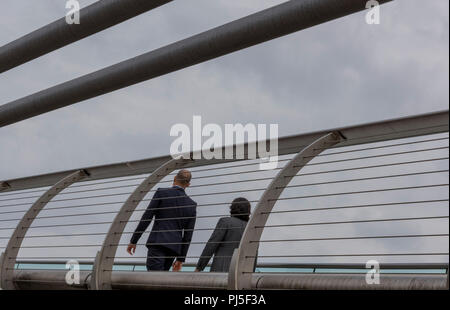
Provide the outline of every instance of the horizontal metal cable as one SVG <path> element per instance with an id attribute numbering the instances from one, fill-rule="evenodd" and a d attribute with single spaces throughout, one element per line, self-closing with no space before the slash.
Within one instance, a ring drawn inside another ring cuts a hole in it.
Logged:
<path id="1" fill-rule="evenodd" d="M 304 173 L 284 177 L 291 177 L 306 176 L 322 174 L 327 173 L 346 172 L 351 171 L 367 169 L 385 167 L 391 166 L 395 166 L 420 163 L 436 161 L 447 160 L 450 158 L 448 157 L 439 157 L 441 158 L 436 158 L 421 160 L 409 161 L 384 164 L 371 165 L 367 166 L 362 166 L 347 168 L 331 170 L 321 171 L 318 172 Z"/>
<path id="2" fill-rule="evenodd" d="M 107 235 L 107 233 L 81 233 L 77 234 L 62 234 L 44 235 L 28 235 L 21 237 L 17 237 L 17 239 L 23 239 L 40 238 L 44 238 L 67 237 L 73 237 L 90 236 L 103 235 Z M 5 237 L 9 239 L 11 238 Z"/>
<path id="3" fill-rule="evenodd" d="M 341 162 L 352 161 L 356 160 L 374 158 L 412 153 L 428 151 L 443 149 L 447 149 L 450 147 L 442 147 L 409 151 L 393 153 L 368 156 L 338 160 L 324 162 L 314 163 L 310 163 L 303 166 L 296 166 L 299 167 L 310 166 Z M 70 198 L 54 200 L 45 201 L 41 203 L 50 203 L 66 201 L 70 201 L 84 199 L 96 198 L 117 196 L 124 195 L 129 195 L 134 192 L 128 192 L 124 193 L 119 193 L 99 195 Z M 204 176 L 207 178 L 222 176 L 227 176 L 237 174 L 242 174 L 258 172 L 267 172 L 264 170 L 254 170 L 252 171 L 248 171 L 229 173 L 220 175 Z M 8 207 L 17 206 L 29 205 L 31 203 L 19 203 L 21 204 L 2 205 L 0 208 Z M 272 170 L 280 170 L 283 168 L 276 168 Z M 195 178 L 200 180 L 203 176 Z M 200 196 L 198 193 L 194 196 Z M 219 194 L 217 193 L 210 193 L 213 194 Z"/>
<path id="4" fill-rule="evenodd" d="M 179 229 L 159 230 L 151 230 L 152 233 L 163 233 L 167 232 L 184 231 L 197 231 L 216 230 L 225 230 L 242 229 L 242 227 L 224 227 L 226 228 L 218 227 L 213 227 L 209 228 L 204 228 L 184 229 Z M 120 233 L 116 232 L 113 234 L 131 234 L 135 233 L 134 231 L 132 232 L 124 232 Z M 144 233 L 147 231 L 137 231 L 137 233 Z"/>
<path id="5" fill-rule="evenodd" d="M 325 161 L 327 162 L 310 163 L 306 165 L 298 166 L 293 165 L 295 166 L 292 167 L 299 167 L 310 166 L 326 164 L 351 161 L 357 160 L 368 159 L 384 157 L 389 156 L 403 155 L 408 154 L 422 152 L 433 151 L 438 150 L 449 149 L 449 145 L 444 147 L 440 147 L 425 149 L 416 150 L 399 152 L 386 154 L 373 155 L 360 157 L 343 159 L 339 160 Z"/>
<path id="6" fill-rule="evenodd" d="M 319 154 L 312 157 L 319 157 L 335 155 L 356 152 L 380 149 L 393 147 L 410 145 L 422 143 L 432 142 L 444 140 L 449 140 L 449 136 L 446 137 L 430 139 L 400 143 L 371 147 L 369 147 L 344 151 L 335 152 Z M 328 150 L 333 148 L 316 148 L 313 150 Z"/>
<path id="7" fill-rule="evenodd" d="M 133 178 L 135 177 L 127 179 L 121 180 L 114 180 L 94 183 L 86 184 L 82 184 L 72 185 L 71 188 L 84 186 L 88 186 L 101 184 L 105 184 L 119 182 L 124 182 L 126 181 L 143 179 L 146 177 Z M 389 134 L 380 134 L 382 135 L 367 136 L 356 138 L 346 139 L 346 141 L 355 141 L 372 137 L 380 137 L 388 135 Z M 432 126 L 423 128 L 423 129 L 436 128 L 444 128 L 448 125 L 435 125 L 437 126 Z M 20 194 L 18 193 L 12 193 L 6 192 L 8 193 L 1 193 L 0 196 L 4 196 Z M 297 149 L 302 146 L 294 146 L 296 147 L 292 147 L 282 148 L 285 149 Z M 346 145 L 344 146 L 336 145 L 338 146 L 331 147 L 334 148 L 347 147 Z M 159 167 L 153 165 L 146 168 L 157 168 Z M 399 131 L 399 133 L 402 132 L 406 132 L 411 131 L 411 130 L 405 130 L 403 131 Z M 29 192 L 24 192 L 26 193 L 37 192 L 39 191 L 27 191 Z M 394 140 L 398 140 L 394 138 L 394 139 L 385 140 L 387 141 Z M 445 138 L 440 138 L 442 139 L 446 139 L 447 137 Z M 142 167 L 138 168 L 142 170 Z M 427 135 L 422 135 L 425 136 L 429 136 Z M 421 141 L 424 142 L 428 142 L 426 141 Z M 377 143 L 379 142 L 375 142 L 373 143 Z M 416 143 L 420 143 L 420 140 L 419 142 Z M 410 142 L 413 143 L 415 142 Z"/>
<path id="8" fill-rule="evenodd" d="M 193 219 L 208 218 L 227 217 L 230 215 L 209 215 L 205 216 L 183 217 L 170 218 L 154 219 L 143 220 L 119 221 L 119 223 L 144 222 L 173 220 L 180 219 Z M 36 228 L 42 228 L 75 226 L 95 225 L 108 224 L 112 224 L 112 220 L 107 222 L 83 223 L 60 224 L 23 227 L 24 229 L 29 228 L 31 229 Z M 272 225 L 267 225 L 263 227 L 257 226 L 254 228 L 263 228 L 295 226 L 313 225 L 326 224 L 331 224 L 354 223 L 358 223 L 361 221 L 350 221 L 348 222 L 330 222 L 314 223 L 294 224 Z M 410 220 L 429 219 L 448 218 L 448 215 L 446 216 L 425 217 L 419 218 L 407 218 L 391 219 L 387 219 L 363 221 L 361 222 L 368 222 L 375 221 L 373 222 L 381 221 L 385 221 Z"/>
<path id="9" fill-rule="evenodd" d="M 0 215 L 5 214 L 9 214 L 20 213 L 24 213 L 28 211 L 28 209 L 24 209 L 26 210 L 14 211 L 12 211 L 0 212 Z"/>
<path id="10" fill-rule="evenodd" d="M 200 197 L 214 195 L 230 194 L 246 192 L 253 191 L 263 191 L 267 188 L 258 188 L 256 189 L 245 189 L 241 190 L 225 191 L 206 193 L 194 194 L 190 195 L 178 196 L 173 196 L 157 198 L 151 198 L 155 201 L 160 200 L 167 200 L 175 198 L 186 197 Z M 132 194 L 132 193 L 123 193 L 102 195 L 87 197 L 56 200 L 52 202 L 57 202 L 61 201 L 83 199 L 90 198 L 94 198 L 119 195 Z M 400 175 L 396 175 L 392 176 L 393 177 L 424 174 L 430 173 L 447 172 L 449 170 L 439 170 L 437 171 L 427 172 L 415 173 Z M 334 181 L 312 184 L 309 185 L 315 185 L 337 183 L 344 182 L 359 181 L 364 179 L 352 179 L 350 180 Z M 366 178 L 367 180 L 381 178 L 391 177 L 391 176 L 384 176 L 382 177 L 378 177 Z M 284 188 L 294 187 L 298 187 L 299 185 L 289 185 Z M 309 186 L 308 184 L 303 186 Z"/>
<path id="11" fill-rule="evenodd" d="M 43 245 L 27 246 L 11 247 L 14 248 L 67 248 L 90 247 L 100 247 L 104 244 L 102 243 L 100 244 L 85 244 L 65 245 L 67 244 L 61 245 Z M 149 243 L 135 244 L 138 245 L 173 245 L 196 244 L 205 244 L 209 243 L 216 244 L 233 244 L 240 243 L 240 241 L 224 241 L 210 242 L 206 241 L 204 242 L 198 241 L 194 241 L 192 242 L 177 242 L 155 243 Z M 122 244 L 118 243 L 120 244 L 110 244 L 107 246 L 127 246 L 130 244 Z"/>
<path id="12" fill-rule="evenodd" d="M 17 237 L 18 239 L 41 238 L 46 238 L 53 237 L 51 238 L 60 237 L 70 237 L 87 236 L 102 235 L 106 235 L 109 233 L 84 233 L 82 234 L 64 234 L 42 235 L 32 235 L 21 237 Z M 242 227 L 230 227 L 226 228 L 216 227 L 217 228 L 212 227 L 210 228 L 204 228 L 186 229 L 182 229 L 160 230 L 153 230 L 150 232 L 155 233 L 160 233 L 178 231 L 196 231 L 221 230 L 225 230 L 242 229 Z M 112 234 L 122 234 L 120 235 L 129 234 L 133 234 L 136 232 L 134 231 L 125 231 L 123 232 L 115 232 Z M 148 231 L 137 231 L 137 233 L 145 233 Z M 10 239 L 10 237 L 1 237 L 0 239 Z"/>
<path id="13" fill-rule="evenodd" d="M 344 209 L 361 208 L 382 207 L 387 206 L 404 205 L 419 204 L 423 204 L 441 202 L 448 202 L 450 199 L 439 199 L 435 200 L 414 201 L 400 202 L 396 202 L 382 203 L 374 204 L 356 205 L 352 205 L 333 207 L 323 207 L 303 209 L 285 210 L 265 212 L 261 212 L 261 214 L 276 214 L 285 213 L 308 212 L 314 211 L 333 210 Z"/>
<path id="14" fill-rule="evenodd" d="M 326 194 L 310 195 L 304 196 L 284 197 L 276 199 L 270 199 L 267 201 L 274 201 L 296 199 L 310 198 L 321 197 L 335 196 L 344 195 L 348 195 L 361 194 L 378 192 L 393 191 L 402 190 L 419 189 L 436 187 L 440 187 L 449 186 L 448 182 L 445 184 L 440 184 L 426 185 L 418 186 L 404 187 L 394 188 L 380 189 L 370 190 L 358 191 L 346 192 L 332 193 Z"/>
<path id="15" fill-rule="evenodd" d="M 130 256 L 120 257 L 116 256 L 114 257 L 110 257 L 106 256 L 106 259 L 131 259 L 129 258 L 138 259 L 145 259 L 150 257 L 155 258 L 206 258 L 211 256 L 208 256 L 166 256 L 155 256 L 151 255 L 153 256 Z M 229 258 L 233 256 L 227 256 L 219 255 L 218 258 Z"/>
<path id="16" fill-rule="evenodd" d="M 203 218 L 210 218 L 223 217 L 227 217 L 231 215 L 227 214 L 222 214 L 220 215 L 210 215 L 185 217 L 165 218 L 152 219 L 144 220 L 135 220 L 123 221 L 119 221 L 119 223 L 141 222 L 162 221 L 172 220 L 183 219 L 191 219 L 196 218 L 194 219 Z M 250 215 L 250 213 L 244 213 L 240 214 L 235 214 L 236 216 L 239 215 Z"/>
<path id="17" fill-rule="evenodd" d="M 388 175 L 372 177 L 371 177 L 348 179 L 334 181 L 320 182 L 313 183 L 301 184 L 288 185 L 284 187 L 274 187 L 277 189 L 289 188 L 298 187 L 302 187 L 320 185 L 330 184 L 334 184 L 350 182 L 362 181 L 371 180 L 381 179 L 392 178 L 410 176 L 419 175 L 440 173 L 449 172 L 448 168 L 447 170 L 439 170 L 431 171 L 419 172 L 402 174 Z"/>
<path id="18" fill-rule="evenodd" d="M 33 256 L 28 256 L 26 257 L 7 257 L 7 259 L 15 259 L 19 260 L 24 259 L 32 259 L 37 260 L 44 259 L 42 260 L 51 259 L 90 259 L 94 259 L 97 257 L 95 256 L 83 256 L 85 257 L 77 256 L 57 256 L 45 257 L 39 256 L 31 257 Z"/>
<path id="19" fill-rule="evenodd" d="M 381 179 L 397 177 L 401 177 L 417 175 L 431 174 L 447 172 L 450 170 L 441 170 L 422 172 L 403 174 L 390 175 L 374 177 L 361 178 L 332 181 L 313 183 L 293 185 L 288 185 L 284 187 L 275 187 L 278 189 L 312 186 L 321 185 L 342 183 L 369 180 Z M 152 198 L 153 201 L 170 199 L 178 197 L 187 197 L 202 196 L 218 194 L 223 194 L 223 192 L 216 193 L 212 192 L 214 193 L 209 193 L 193 195 L 185 196 L 177 196 L 157 198 Z M 255 189 L 249 189 L 233 191 L 226 192 L 226 194 L 232 193 L 236 193 L 258 191 L 264 191 L 268 188 L 259 188 Z"/>
<path id="20" fill-rule="evenodd" d="M 447 237 L 450 235 L 449 234 L 428 234 L 418 235 L 420 234 L 412 235 L 393 235 L 371 236 L 345 237 L 340 237 L 318 238 L 313 238 L 291 239 L 265 240 L 252 240 L 248 243 L 268 243 L 289 242 L 293 242 L 316 241 L 323 241 L 346 240 L 351 240 L 372 239 L 376 239 L 411 238 L 434 237 Z"/>
<path id="21" fill-rule="evenodd" d="M 330 173 L 349 171 L 365 169 L 384 167 L 391 166 L 411 164 L 436 161 L 447 160 L 450 158 L 448 157 L 439 157 L 441 158 L 436 158 L 404 162 L 400 162 L 384 164 L 376 165 L 363 166 L 341 169 L 323 171 L 307 173 L 298 174 L 293 176 L 286 176 L 289 177 L 296 177 L 314 175 Z M 109 202 L 101 203 L 85 204 L 69 206 L 57 207 L 46 207 L 43 211 L 53 210 L 60 209 L 77 208 L 97 206 L 101 206 L 105 205 L 125 203 L 125 201 L 120 201 L 116 202 Z M 226 182 L 211 184 L 204 184 L 198 186 L 202 186 L 215 185 L 237 183 L 251 181 L 257 181 L 270 180 L 274 177 L 263 178 L 249 179 L 241 181 L 236 181 Z M 16 211 L 0 212 L 0 214 L 4 214 L 25 212 L 28 210 L 22 210 L 20 211 Z M 134 211 L 141 211 L 147 209 L 137 209 Z M 144 199 L 141 201 L 149 201 L 152 199 Z M 198 205 L 199 207 L 203 205 Z"/>
<path id="22" fill-rule="evenodd" d="M 408 201 L 404 202 L 393 202 L 373 204 L 359 205 L 351 205 L 332 207 L 322 207 L 303 209 L 287 210 L 283 210 L 267 212 L 261 212 L 261 214 L 276 214 L 285 213 L 308 212 L 314 211 L 333 210 L 344 209 L 361 208 L 382 207 L 389 206 L 402 205 L 423 204 L 444 202 L 448 202 L 450 199 L 438 199 L 436 200 Z M 101 235 L 105 235 L 108 233 L 88 233 L 84 234 L 67 234 L 45 235 L 33 235 L 22 237 L 23 238 L 36 238 L 59 237 L 82 236 Z M 214 230 L 214 228 L 202 228 L 198 229 L 192 229 L 193 231 L 200 230 Z M 125 231 L 120 234 L 132 234 L 136 232 L 134 231 L 125 232 Z M 10 239 L 10 237 L 0 237 L 0 239 Z M 163 231 L 152 231 L 155 232 L 165 232 Z M 178 230 L 172 230 L 175 231 L 181 231 L 182 229 Z M 141 231 L 140 233 L 145 233 L 145 231 Z M 232 227 L 227 229 L 234 229 Z M 235 227 L 238 228 L 240 229 L 240 227 Z"/>
<path id="23" fill-rule="evenodd" d="M 377 219 L 365 220 L 357 220 L 343 221 L 321 222 L 306 223 L 286 224 L 278 224 L 274 225 L 256 226 L 253 228 L 257 229 L 271 228 L 288 227 L 311 226 L 322 225 L 348 224 L 362 223 L 381 222 L 404 221 L 424 220 L 439 219 L 450 218 L 446 215 L 444 216 L 436 216 L 422 217 L 400 218 Z"/>
<path id="24" fill-rule="evenodd" d="M 75 188 L 82 187 L 90 186 L 107 184 L 124 182 L 129 181 L 143 180 L 147 177 L 146 176 L 143 176 L 139 177 L 133 177 L 129 179 L 121 180 L 114 180 L 104 181 L 86 184 L 84 184 L 82 183 L 84 183 L 87 182 L 82 180 L 75 184 L 70 186 L 69 189 Z M 77 184 L 81 182 L 82 184 Z"/>
<path id="25" fill-rule="evenodd" d="M 395 132 L 399 133 L 403 133 L 420 130 L 426 129 L 430 129 L 435 128 L 433 129 L 440 128 L 446 129 L 448 128 L 448 124 L 442 124 L 444 125 L 427 126 L 427 127 L 411 129 L 401 130 Z M 386 136 L 391 134 L 392 133 L 388 133 L 384 134 L 380 134 L 367 136 L 364 136 L 356 138 L 347 138 L 346 141 L 354 141 L 363 140 L 368 138 L 381 137 Z M 403 139 L 407 139 L 408 138 L 396 138 L 388 139 L 383 141 L 371 142 L 369 143 L 378 143 L 387 141 Z M 433 134 L 429 134 L 421 135 L 422 136 L 427 136 L 431 135 L 442 134 L 443 133 L 431 133 Z M 448 131 L 444 132 L 448 134 Z"/>
<path id="26" fill-rule="evenodd" d="M 320 157 L 333 155 L 340 154 L 355 152 L 370 150 L 386 148 L 399 146 L 403 146 L 413 144 L 423 143 L 428 142 L 444 140 L 448 140 L 450 137 L 446 137 L 442 138 L 430 139 L 427 140 L 408 142 L 383 146 L 364 148 L 339 152 L 320 154 L 313 156 L 305 156 L 305 158 L 316 157 Z M 224 167 L 212 168 L 207 168 L 203 169 L 195 170 L 195 172 L 202 172 L 214 170 L 233 168 L 248 166 L 255 165 L 259 164 L 260 162 L 254 163 L 248 163 L 229 166 Z M 313 150 L 326 150 L 336 148 L 337 147 L 325 148 L 318 148 Z M 292 160 L 292 155 L 290 158 L 277 160 L 281 162 Z M 302 146 L 305 147 L 306 145 Z"/>
<path id="27" fill-rule="evenodd" d="M 400 146 L 430 142 L 445 140 L 449 140 L 449 137 L 445 137 L 443 138 L 439 138 L 408 142 L 381 146 L 365 148 L 358 149 L 345 151 L 322 154 L 319 154 L 313 157 L 329 156 L 332 155 L 348 153 L 379 149 Z M 120 188 L 137 186 L 141 183 L 136 183 L 134 184 L 117 186 L 95 189 L 77 191 L 65 192 L 58 194 L 61 195 L 79 193 L 84 192 L 104 190 L 115 189 Z M 214 170 L 226 169 L 260 164 L 260 162 L 254 162 L 256 163 L 251 163 L 236 165 L 222 167 L 218 167 L 209 169 L 204 169 L 192 170 L 198 172 Z M 85 184 L 73 186 L 69 187 L 71 188 L 83 186 L 90 186 L 100 184 L 104 184 L 129 181 L 132 180 L 142 180 L 146 177 L 140 177 L 138 178 L 132 178 L 124 180 L 117 180 L 105 182 L 96 183 L 92 184 Z M 30 196 L 28 197 L 21 197 L 15 199 L 39 198 L 41 196 Z M 206 184 L 202 185 L 195 185 L 189 186 L 192 188 L 211 185 L 212 184 Z M 279 160 L 281 162 L 290 160 L 291 158 Z M 5 199 L 0 201 L 15 200 L 14 199 Z M 323 150 L 330 149 L 328 148 L 324 148 Z M 217 183 L 218 185 L 223 183 Z M 167 182 L 172 182 L 171 180 Z"/>
<path id="28" fill-rule="evenodd" d="M 37 192 L 41 192 L 42 193 L 46 191 L 48 189 L 44 188 L 45 189 L 39 188 L 41 189 L 35 189 L 27 191 L 22 191 L 18 193 L 15 191 L 10 192 L 0 193 L 0 197 L 9 196 L 13 195 L 28 194 Z"/>
<path id="29" fill-rule="evenodd" d="M 366 148 L 354 150 L 344 151 L 347 153 L 357 151 L 362 151 L 381 148 L 385 148 L 405 145 L 435 141 L 449 139 L 449 137 L 443 137 L 445 138 L 440 138 L 424 140 L 420 141 L 408 142 L 397 144 L 390 145 L 386 146 L 382 146 L 370 148 Z M 261 162 L 256 162 L 254 163 L 250 163 L 234 165 L 222 167 L 215 167 L 211 168 L 197 169 L 193 170 L 193 172 L 203 172 L 207 171 L 223 169 L 241 167 L 258 164 Z M 325 150 L 337 148 L 347 147 L 349 146 L 341 146 L 337 145 L 329 148 L 323 148 L 322 150 Z M 325 156 L 339 154 L 345 152 L 338 152 L 340 153 L 320 154 L 315 156 Z M 308 145 L 299 146 L 284 148 L 284 150 L 289 149 L 293 149 L 293 148 L 297 149 L 300 147 L 305 147 Z M 289 161 L 293 157 L 279 160 L 277 161 L 280 162 Z M 176 174 L 174 172 L 168 175 L 171 176 Z M 351 141 L 353 139 L 347 139 L 347 141 Z M 259 159 L 249 159 L 252 160 L 261 160 Z M 318 148 L 314 150 L 320 150 L 322 149 Z"/>
<path id="30" fill-rule="evenodd" d="M 55 218 L 59 218 L 64 217 L 62 218 L 68 217 L 87 216 L 95 215 L 114 214 L 119 213 L 116 211 L 107 211 L 103 212 L 100 212 L 76 214 L 63 215 L 45 216 L 38 216 L 33 219 L 44 219 Z M 21 220 L 23 218 L 19 218 L 17 219 L 12 219 L 0 220 L 0 222 L 15 221 Z"/>
<path id="31" fill-rule="evenodd" d="M 347 138 L 346 141 L 355 141 L 376 137 L 381 137 L 389 135 L 390 134 L 379 134 L 377 135 L 365 136 L 357 138 Z M 308 145 L 304 145 L 302 146 L 296 146 L 292 147 L 280 148 L 280 150 L 287 150 L 291 149 L 294 150 L 293 153 L 297 153 L 299 147 L 304 147 Z M 444 129 L 448 127 L 448 125 L 438 125 L 434 126 L 430 126 L 422 128 L 419 129 L 443 128 L 445 128 Z M 418 130 L 416 129 L 406 129 L 408 130 L 404 130 L 396 131 L 399 133 L 414 131 Z M 159 168 L 154 166 L 149 166 L 147 167 L 141 167 L 138 169 L 155 168 Z M 332 148 L 345 147 L 347 146 L 341 146 L 337 145 Z M 387 141 L 394 140 L 398 140 L 396 137 L 392 139 L 385 140 Z M 426 134 L 422 136 L 428 136 L 430 135 Z M 170 174 L 168 175 L 172 175 L 174 174 Z M 434 135 L 436 134 L 431 134 Z M 402 139 L 404 138 L 399 138 Z M 382 141 L 377 141 L 380 142 Z"/>
<path id="32" fill-rule="evenodd" d="M 227 217 L 230 215 L 228 214 L 222 214 L 220 215 L 209 215 L 201 216 L 187 217 L 165 218 L 161 218 L 150 220 L 135 220 L 123 221 L 119 221 L 119 223 L 126 223 L 137 222 L 144 221 L 142 222 L 151 221 L 163 221 L 181 219 L 189 219 L 196 218 L 194 219 L 206 218 Z M 108 221 L 104 222 L 82 223 L 81 223 L 60 224 L 48 225 L 26 226 L 22 228 L 24 229 L 45 228 L 67 226 L 76 226 L 93 225 L 110 224 L 114 222 L 115 221 Z M 250 215 L 248 214 L 239 214 L 242 215 Z"/>
<path id="33" fill-rule="evenodd" d="M 326 164 L 339 162 L 352 161 L 356 160 L 374 158 L 391 156 L 422 152 L 438 150 L 443 149 L 447 149 L 450 147 L 448 146 L 444 147 L 417 150 L 402 152 L 390 153 L 377 155 L 360 157 L 344 159 L 340 160 L 327 161 L 315 163 L 309 163 L 301 167 L 321 165 Z M 256 170 L 244 171 L 227 173 L 212 175 L 204 176 L 200 176 L 195 178 L 196 180 L 205 178 L 218 177 L 234 175 L 239 174 L 239 175 L 244 174 L 260 172 L 267 172 L 266 170 Z M 270 170 L 272 171 L 284 169 L 281 167 L 272 169 Z M 288 161 L 292 159 L 286 159 L 284 160 L 278 160 L 278 162 Z"/>
<path id="34" fill-rule="evenodd" d="M 385 167 L 392 166 L 412 164 L 435 161 L 448 160 L 450 157 L 439 157 L 441 158 L 436 158 L 403 162 L 398 162 L 385 164 L 364 166 L 355 167 L 342 169 L 330 170 L 315 172 L 307 173 L 303 173 L 292 176 L 285 176 L 288 177 L 296 177 L 323 174 L 341 172 L 358 170 L 365 169 Z M 97 206 L 101 206 L 115 204 L 122 204 L 126 201 L 119 201 L 115 202 L 94 203 L 77 205 L 58 207 L 47 207 L 41 211 L 47 211 L 52 210 L 74 208 L 79 208 Z M 261 178 L 244 180 L 244 182 L 249 181 L 255 181 L 270 180 L 274 177 L 269 177 L 267 178 Z M 21 211 L 16 211 L 0 212 L 0 214 L 5 214 L 26 212 L 28 210 L 19 210 Z M 135 211 L 144 211 L 147 209 L 135 209 Z M 206 206 L 210 206 L 209 205 L 197 205 L 197 207 Z M 237 183 L 242 181 L 232 181 L 231 183 Z M 152 199 L 144 199 L 141 201 L 149 201 Z M 217 183 L 217 185 L 222 184 L 226 184 L 225 183 Z M 203 186 L 207 186 L 210 184 L 204 184 Z"/>
<path id="35" fill-rule="evenodd" d="M 285 176 L 288 177 L 296 177 L 312 175 L 338 172 L 349 171 L 363 169 L 375 168 L 387 166 L 399 165 L 417 163 L 430 161 L 443 160 L 448 159 L 448 157 L 444 157 L 446 158 L 439 158 L 428 160 L 424 160 L 414 161 L 403 163 L 395 163 L 379 165 L 366 166 L 351 168 L 332 170 L 319 172 L 307 173 L 300 174 L 292 176 Z M 136 209 L 133 211 L 144 211 L 148 209 L 146 209 Z M 153 199 L 151 199 L 144 199 L 140 201 L 149 201 Z M 147 210 L 155 210 L 158 208 L 150 208 Z M 175 208 L 182 208 L 185 206 L 180 206 L 178 207 L 172 207 Z M 201 205 L 196 206 L 199 207 L 203 205 Z M 272 178 L 266 178 L 269 179 L 274 179 Z"/>
<path id="36" fill-rule="evenodd" d="M 275 200 L 301 199 L 306 198 L 322 197 L 342 195 L 347 195 L 380 192 L 387 191 L 406 190 L 424 188 L 441 187 L 450 185 L 448 184 L 434 184 L 432 185 L 427 185 L 407 187 L 394 188 L 382 189 L 370 190 L 350 192 L 331 193 L 327 194 L 312 195 L 304 196 L 289 197 L 279 198 Z M 113 222 L 99 222 L 95 223 L 86 223 L 68 224 L 64 224 L 68 226 L 102 224 L 107 224 Z M 65 226 L 62 224 L 58 225 L 49 226 L 49 225 L 42 226 L 24 227 L 27 228 L 33 228 L 52 227 Z M 195 205 L 190 206 L 183 206 L 186 207 L 194 207 Z M 254 201 L 253 200 L 249 202 L 258 202 L 258 200 Z M 217 204 L 225 204 L 223 203 L 214 203 Z M 138 220 L 133 221 L 138 223 Z M 124 221 L 127 222 L 134 222 L 132 221 Z M 13 229 L 12 227 L 7 229 Z M 226 215 L 220 215 L 223 216 L 228 216 Z M 201 218 L 202 216 L 196 217 Z"/>
<path id="37" fill-rule="evenodd" d="M 441 138 L 410 142 L 376 147 L 345 151 L 332 153 L 315 155 L 310 157 L 326 156 L 347 153 L 361 151 L 377 149 L 398 146 L 402 146 L 412 144 L 422 143 L 426 142 L 437 141 L 445 139 L 449 139 L 449 137 Z M 79 193 L 107 190 L 123 188 L 128 187 L 135 187 L 140 185 L 140 183 L 133 184 L 109 187 L 103 188 L 75 191 L 59 193 L 58 195 L 63 195 Z M 205 186 L 217 185 L 234 183 L 243 181 L 234 181 L 230 182 L 220 182 L 213 184 L 209 184 L 193 185 L 189 188 L 193 188 Z M 0 202 L 13 200 L 24 199 L 39 198 L 40 196 L 33 196 L 14 198 L 4 199 L 0 200 Z M 247 164 L 231 166 L 215 168 L 210 170 L 215 170 L 246 166 L 247 165 L 255 165 L 260 163 L 250 163 L 252 164 Z M 283 160 L 279 160 L 279 162 L 291 160 L 291 158 Z M 162 182 L 157 182 L 153 184 L 161 183 Z M 309 158 L 306 155 L 305 158 Z M 261 178 L 264 179 L 269 179 L 267 178 Z M 252 179 L 248 181 L 253 181 Z M 167 182 L 172 182 L 171 180 Z M 138 178 L 141 180 L 142 178 Z"/>
<path id="38" fill-rule="evenodd" d="M 40 203 L 52 203 L 56 202 L 69 201 L 85 199 L 108 197 L 126 195 L 130 195 L 134 193 L 135 192 L 127 192 L 123 193 L 119 193 L 109 194 L 100 195 L 88 196 L 72 198 L 60 199 L 56 200 L 44 201 Z M 239 192 L 243 192 L 243 190 L 239 191 L 233 191 L 217 192 L 211 193 L 195 194 L 187 196 L 174 196 L 168 197 L 156 198 L 153 200 L 160 200 L 176 198 L 182 197 L 186 197 L 205 196 L 209 195 L 226 194 Z M 1 206 L 0 207 L 8 207 L 17 206 L 28 205 L 32 203 L 20 203 L 22 204 L 17 204 Z"/>
<path id="39" fill-rule="evenodd" d="M 445 255 L 449 255 L 449 253 L 438 252 L 436 253 L 372 253 L 350 254 L 324 254 L 302 255 L 268 255 L 260 256 L 262 255 L 256 256 L 245 256 L 245 258 L 287 258 L 308 257 L 353 257 L 364 256 L 362 257 L 369 256 L 426 256 L 439 255 L 437 256 Z"/>

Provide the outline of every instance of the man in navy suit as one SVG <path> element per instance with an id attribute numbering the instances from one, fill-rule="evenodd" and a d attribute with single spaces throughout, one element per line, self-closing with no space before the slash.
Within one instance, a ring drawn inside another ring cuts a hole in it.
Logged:
<path id="1" fill-rule="evenodd" d="M 174 178 L 173 186 L 170 188 L 158 188 L 145 212 L 142 217 L 134 233 L 128 246 L 127 251 L 132 256 L 136 249 L 136 245 L 143 233 L 149 226 L 153 218 L 156 218 L 153 227 L 146 244 L 148 251 L 146 264 L 148 272 L 151 270 L 168 271 L 172 265 L 174 271 L 180 271 L 189 248 L 192 237 L 196 219 L 196 209 L 197 203 L 186 195 L 185 190 L 190 184 L 191 174 L 187 169 L 181 169 Z"/>

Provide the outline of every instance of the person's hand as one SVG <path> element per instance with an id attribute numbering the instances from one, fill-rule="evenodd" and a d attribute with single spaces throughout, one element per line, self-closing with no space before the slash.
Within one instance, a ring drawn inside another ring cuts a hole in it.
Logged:
<path id="1" fill-rule="evenodd" d="M 131 255 L 133 255 L 135 252 L 136 248 L 136 244 L 129 244 L 127 248 L 127 252 Z"/>
<path id="2" fill-rule="evenodd" d="M 180 261 L 176 261 L 173 263 L 172 270 L 172 271 L 177 272 L 181 270 L 182 266 L 183 263 Z"/>

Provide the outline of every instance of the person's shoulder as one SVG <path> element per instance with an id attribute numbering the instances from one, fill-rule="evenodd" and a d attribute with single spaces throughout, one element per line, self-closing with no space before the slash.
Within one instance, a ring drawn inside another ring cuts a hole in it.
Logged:
<path id="1" fill-rule="evenodd" d="M 219 225 L 224 226 L 229 225 L 232 221 L 232 217 L 221 217 L 218 222 Z"/>
<path id="2" fill-rule="evenodd" d="M 173 189 L 171 188 L 159 187 L 158 189 L 157 187 L 156 193 L 160 194 L 164 194 L 169 192 Z"/>

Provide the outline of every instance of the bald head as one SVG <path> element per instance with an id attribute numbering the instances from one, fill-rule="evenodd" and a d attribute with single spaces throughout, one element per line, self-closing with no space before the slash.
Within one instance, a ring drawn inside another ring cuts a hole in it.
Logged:
<path id="1" fill-rule="evenodd" d="M 192 176 L 190 171 L 186 169 L 182 169 L 180 170 L 179 170 L 174 179 L 174 185 L 176 185 L 180 186 L 184 188 L 188 187 L 190 185 L 190 181 Z"/>

